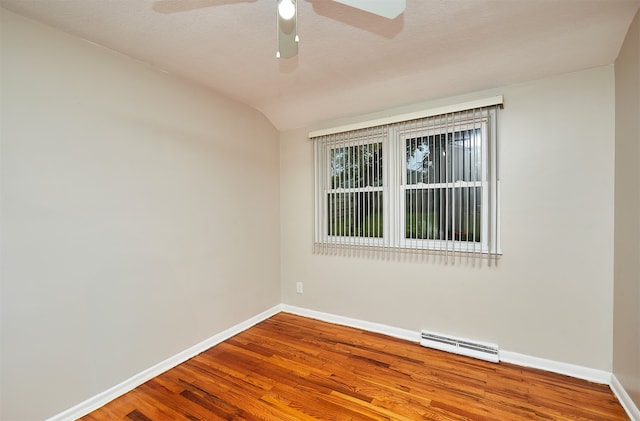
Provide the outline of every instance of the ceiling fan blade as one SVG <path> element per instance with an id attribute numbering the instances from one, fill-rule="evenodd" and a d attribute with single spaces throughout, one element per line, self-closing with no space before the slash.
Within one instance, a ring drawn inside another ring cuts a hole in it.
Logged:
<path id="1" fill-rule="evenodd" d="M 339 3 L 390 19 L 394 19 L 404 12 L 406 5 L 406 0 L 333 0 Z"/>

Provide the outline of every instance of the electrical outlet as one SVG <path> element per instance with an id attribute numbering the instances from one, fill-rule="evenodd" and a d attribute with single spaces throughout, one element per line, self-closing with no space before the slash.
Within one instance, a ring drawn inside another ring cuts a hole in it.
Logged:
<path id="1" fill-rule="evenodd" d="M 296 285 L 296 291 L 298 294 L 302 294 L 303 292 L 303 282 L 297 282 Z"/>

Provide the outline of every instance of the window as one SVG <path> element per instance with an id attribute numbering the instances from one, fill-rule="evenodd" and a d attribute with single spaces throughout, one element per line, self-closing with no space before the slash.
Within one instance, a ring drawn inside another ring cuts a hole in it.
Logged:
<path id="1" fill-rule="evenodd" d="M 383 211 L 382 206 L 384 198 L 383 187 L 383 163 L 382 142 L 360 144 L 347 144 L 329 148 L 329 165 L 330 185 L 327 191 L 328 219 L 327 224 L 328 236 L 349 237 L 355 236 L 369 238 L 383 238 Z"/>
<path id="2" fill-rule="evenodd" d="M 329 253 L 359 250 L 406 250 L 423 252 L 470 253 L 481 255 L 499 255 L 499 247 L 496 106 L 486 106 L 394 122 L 368 127 L 313 136 L 315 164 L 315 251 Z"/>
<path id="3" fill-rule="evenodd" d="M 403 137 L 402 142 L 406 150 L 401 188 L 404 199 L 402 203 L 401 216 L 404 222 L 400 224 L 405 228 L 402 245 L 409 248 L 420 248 L 441 249 L 447 246 L 444 242 L 450 240 L 457 241 L 459 250 L 466 250 L 475 247 L 486 249 L 485 239 L 487 222 L 482 220 L 489 214 L 486 209 L 487 199 L 482 197 L 486 191 L 486 146 L 483 148 L 486 138 L 486 131 L 481 127 L 455 127 L 450 130 L 443 129 L 417 136 Z"/>

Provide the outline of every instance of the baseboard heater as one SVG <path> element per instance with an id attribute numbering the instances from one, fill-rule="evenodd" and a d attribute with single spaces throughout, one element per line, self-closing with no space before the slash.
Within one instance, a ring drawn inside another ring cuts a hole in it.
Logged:
<path id="1" fill-rule="evenodd" d="M 443 335 L 433 332 L 429 332 L 422 330 L 420 344 L 423 346 L 453 353 L 476 358 L 496 363 L 499 362 L 499 350 L 497 345 L 489 343 L 479 342 L 473 341 L 466 339 Z"/>

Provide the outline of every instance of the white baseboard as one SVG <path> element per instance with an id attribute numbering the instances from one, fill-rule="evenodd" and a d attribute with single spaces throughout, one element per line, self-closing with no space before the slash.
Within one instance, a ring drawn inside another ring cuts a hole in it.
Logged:
<path id="1" fill-rule="evenodd" d="M 151 379 L 180 364 L 264 320 L 265 320 L 281 311 L 281 306 L 277 305 L 253 317 L 207 339 L 141 372 L 103 392 L 88 399 L 48 419 L 47 421 L 60 421 L 75 420 L 93 411 Z"/>
<path id="2" fill-rule="evenodd" d="M 533 368 L 565 375 L 597 383 L 609 385 L 611 380 L 611 373 L 607 371 L 595 369 L 577 365 L 521 354 L 513 352 L 500 350 L 500 361 L 502 361 L 525 367 Z"/>
<path id="3" fill-rule="evenodd" d="M 283 312 L 289 313 L 344 326 L 352 327 L 364 330 L 419 343 L 421 336 L 420 332 L 413 331 L 390 326 L 331 314 L 284 304 L 282 304 L 281 308 Z"/>
<path id="4" fill-rule="evenodd" d="M 629 417 L 632 421 L 640 421 L 640 409 L 635 404 L 624 388 L 618 380 L 614 373 L 612 374 L 610 387 L 614 394 L 617 398 L 626 412 Z"/>

